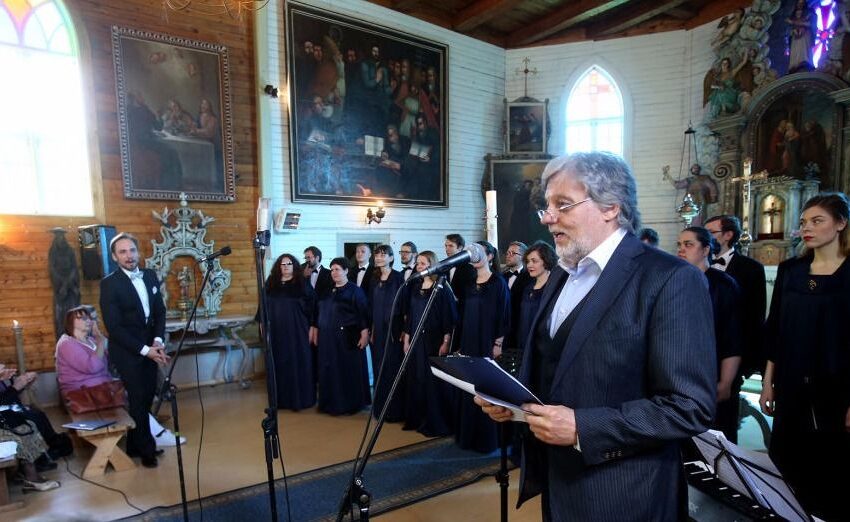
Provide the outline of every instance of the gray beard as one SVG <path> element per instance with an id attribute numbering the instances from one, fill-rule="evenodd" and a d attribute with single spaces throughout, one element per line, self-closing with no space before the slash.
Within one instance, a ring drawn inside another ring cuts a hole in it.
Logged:
<path id="1" fill-rule="evenodd" d="M 579 261 L 585 257 L 591 252 L 586 243 L 580 240 L 572 239 L 567 246 L 556 246 L 556 252 L 558 255 L 560 260 L 563 264 L 571 269 L 575 269 Z"/>

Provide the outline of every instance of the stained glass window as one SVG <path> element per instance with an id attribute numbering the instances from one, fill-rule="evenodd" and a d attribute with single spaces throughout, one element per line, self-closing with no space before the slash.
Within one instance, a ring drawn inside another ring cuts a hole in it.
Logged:
<path id="1" fill-rule="evenodd" d="M 835 31 L 835 25 L 837 20 L 835 0 L 820 0 L 817 4 L 812 7 L 815 17 L 817 29 L 812 50 L 812 57 L 814 65 L 817 68 L 820 61 L 828 49 L 830 41 Z"/>
<path id="2" fill-rule="evenodd" d="M 610 75 L 598 66 L 594 65 L 577 81 L 568 98 L 566 109 L 566 153 L 602 150 L 622 155 L 624 136 L 624 110 L 622 97 L 618 88 Z"/>
<path id="3" fill-rule="evenodd" d="M 0 0 L 0 70 L 6 72 L 0 86 L 0 168 L 0 214 L 93 216 L 93 208 L 83 93 L 78 48 L 71 20 L 61 0 Z"/>

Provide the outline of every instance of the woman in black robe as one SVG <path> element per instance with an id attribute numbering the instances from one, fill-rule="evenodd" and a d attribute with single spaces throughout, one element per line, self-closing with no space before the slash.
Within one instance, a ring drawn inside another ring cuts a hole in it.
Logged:
<path id="1" fill-rule="evenodd" d="M 370 347 L 375 385 L 373 408 L 373 415 L 376 419 L 384 407 L 390 389 L 400 367 L 403 356 L 401 341 L 402 315 L 402 297 L 398 299 L 392 318 L 390 314 L 395 296 L 404 281 L 400 272 L 393 270 L 394 254 L 392 247 L 388 245 L 379 245 L 374 252 L 374 273 L 370 283 L 372 325 Z M 403 380 L 397 389 L 394 397 L 387 410 L 385 422 L 397 422 L 403 420 L 405 411 Z"/>
<path id="2" fill-rule="evenodd" d="M 331 276 L 335 286 L 318 304 L 317 329 L 319 395 L 318 400 L 318 410 L 333 415 L 352 414 L 358 412 L 371 402 L 369 390 L 367 363 L 364 350 L 369 341 L 369 309 L 365 292 L 347 279 L 348 265 L 346 258 L 334 258 L 330 264 Z"/>
<path id="3" fill-rule="evenodd" d="M 524 350 L 533 321 L 539 309 L 541 298 L 551 271 L 557 265 L 557 255 L 550 245 L 542 241 L 537 241 L 528 248 L 523 257 L 523 262 L 529 275 L 533 280 L 533 284 L 527 284 L 523 292 L 518 325 L 512 325 L 512 329 L 516 327 L 518 348 Z"/>
<path id="4" fill-rule="evenodd" d="M 800 233 L 805 245 L 804 254 L 779 264 L 766 330 L 769 351 L 760 402 L 763 412 L 774 417 L 769 454 L 807 512 L 825 520 L 846 520 L 848 514 L 845 499 L 850 488 L 850 386 L 850 340 L 845 329 L 850 312 L 850 232 L 847 225 L 850 214 L 847 197 L 839 192 L 814 196 L 804 206 L 800 222 Z"/>
<path id="5" fill-rule="evenodd" d="M 464 304 L 461 314 L 459 342 L 456 346 L 462 355 L 498 359 L 501 355 L 502 343 L 510 325 L 510 296 L 507 284 L 497 269 L 493 271 L 493 266 L 498 258 L 498 253 L 495 247 L 485 240 L 477 243 L 484 248 L 486 253 L 479 262 L 471 264 L 476 270 L 476 278 L 464 291 Z M 486 453 L 492 452 L 498 447 L 497 426 L 473 401 L 473 397 L 465 392 L 458 392 L 457 408 L 456 441 L 461 448 Z"/>
<path id="6" fill-rule="evenodd" d="M 316 402 L 316 384 L 313 377 L 313 360 L 310 339 L 311 322 L 314 315 L 316 300 L 315 294 L 308 281 L 304 280 L 298 260 L 292 254 L 284 253 L 275 261 L 265 285 L 267 309 L 269 319 L 271 343 L 274 357 L 278 408 L 296 411 L 314 406 Z"/>
<path id="7" fill-rule="evenodd" d="M 428 357 L 448 355 L 452 332 L 457 321 L 457 306 L 454 298 L 448 290 L 442 289 L 437 295 L 415 345 L 411 346 L 414 331 L 423 315 L 427 302 L 434 290 L 438 275 L 432 275 L 410 284 L 408 310 L 404 331 L 404 354 L 413 349 L 406 375 L 406 408 L 404 430 L 416 430 L 428 437 L 446 436 L 452 433 L 452 386 L 432 375 Z M 436 255 L 431 251 L 423 251 L 416 258 L 416 271 L 421 272 L 437 264 Z"/>

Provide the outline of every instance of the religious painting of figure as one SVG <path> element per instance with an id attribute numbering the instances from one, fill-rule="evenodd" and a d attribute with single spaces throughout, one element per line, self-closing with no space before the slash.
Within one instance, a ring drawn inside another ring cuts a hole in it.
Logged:
<path id="1" fill-rule="evenodd" d="M 218 201 L 234 201 L 236 193 L 227 48 L 220 45 L 113 26 L 112 31 L 112 46 L 117 85 L 119 132 L 125 197 L 137 199 L 179 199 L 182 191 L 193 200 Z"/>
<path id="2" fill-rule="evenodd" d="M 372 202 L 379 198 L 388 204 L 447 207 L 447 46 L 328 12 L 289 3 L 287 9 L 291 149 L 293 201 L 317 200 L 335 203 Z"/>
<path id="3" fill-rule="evenodd" d="M 552 238 L 546 226 L 542 225 L 536 211 L 545 207 L 544 192 L 541 182 L 541 175 L 549 159 L 498 159 L 492 158 L 489 163 L 490 185 L 497 193 L 497 216 L 498 250 L 504 255 L 510 242 L 520 241 L 528 245 L 540 239 L 551 244 Z"/>
<path id="4" fill-rule="evenodd" d="M 548 133 L 547 110 L 548 102 L 512 102 L 507 104 L 507 123 L 506 127 L 507 141 L 507 154 L 527 154 L 532 153 L 545 154 L 547 150 Z"/>
<path id="5" fill-rule="evenodd" d="M 826 189 L 833 186 L 832 161 L 836 131 L 834 127 L 837 115 L 834 101 L 824 93 L 807 90 L 796 90 L 780 96 L 767 107 L 757 124 L 754 137 L 754 158 L 753 171 L 758 172 L 766 169 L 770 176 L 786 176 L 798 179 L 820 179 L 822 188 Z"/>

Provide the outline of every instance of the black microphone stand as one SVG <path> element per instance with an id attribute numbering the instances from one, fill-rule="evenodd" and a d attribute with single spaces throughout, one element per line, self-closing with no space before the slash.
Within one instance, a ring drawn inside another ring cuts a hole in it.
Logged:
<path id="1" fill-rule="evenodd" d="M 358 454 L 355 459 L 356 461 L 352 477 L 339 504 L 336 522 L 341 522 L 347 512 L 354 503 L 358 505 L 359 515 L 358 522 L 368 522 L 371 499 L 371 495 L 366 488 L 363 478 L 363 472 L 373 451 L 385 421 L 386 414 L 405 371 L 410 357 L 420 336 L 421 330 L 439 291 L 444 287 L 446 276 L 441 274 L 427 302 L 410 344 L 410 348 L 404 356 L 390 389 L 383 407 L 378 417 L 362 458 Z M 409 278 L 399 290 L 400 293 L 411 279 Z M 388 335 L 391 335 L 392 326 L 390 323 Z"/>
<path id="2" fill-rule="evenodd" d="M 261 423 L 263 431 L 271 516 L 271 520 L 276 522 L 278 518 L 274 479 L 273 463 L 279 456 L 279 447 L 277 393 L 277 388 L 274 359 L 271 342 L 266 300 L 264 268 L 263 262 L 266 248 L 270 245 L 270 231 L 257 231 L 253 244 L 254 249 L 257 280 L 259 327 L 265 355 L 266 375 L 268 406 L 265 411 L 266 416 Z"/>
<path id="3" fill-rule="evenodd" d="M 160 401 L 156 409 L 157 413 L 163 401 L 170 402 L 174 428 L 174 434 L 176 441 L 176 446 L 183 518 L 185 522 L 189 520 L 181 446 L 178 411 L 176 396 L 177 388 L 172 382 L 171 378 L 182 349 L 187 334 L 194 319 L 204 289 L 208 283 L 212 273 L 214 259 L 205 259 L 206 270 L 199 290 L 192 307 L 191 312 L 183 329 L 168 372 L 161 386 L 159 395 Z"/>

